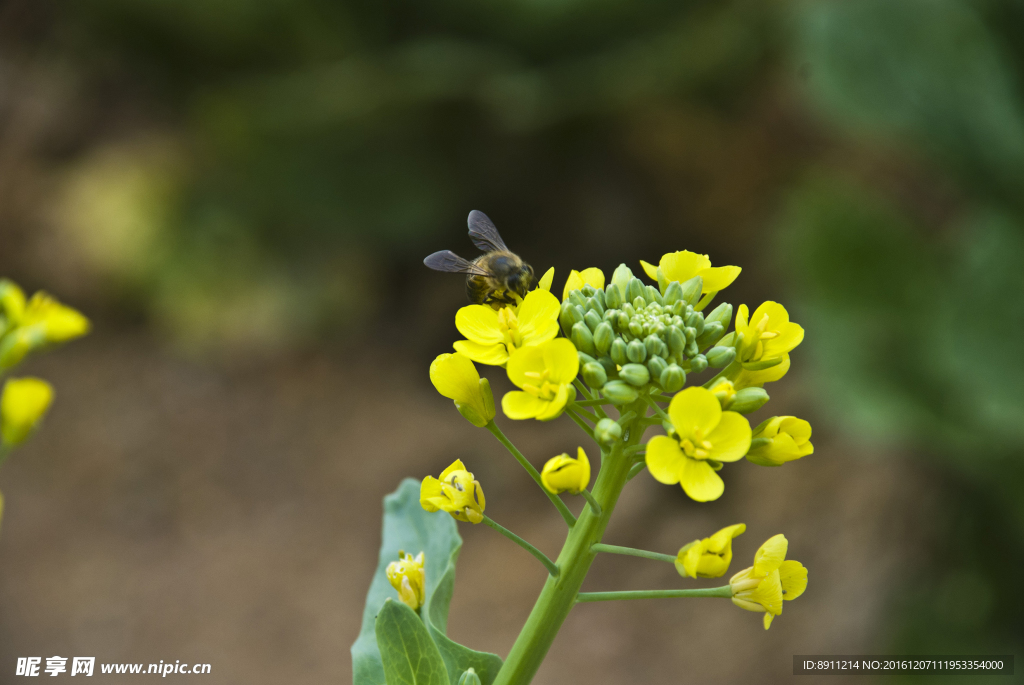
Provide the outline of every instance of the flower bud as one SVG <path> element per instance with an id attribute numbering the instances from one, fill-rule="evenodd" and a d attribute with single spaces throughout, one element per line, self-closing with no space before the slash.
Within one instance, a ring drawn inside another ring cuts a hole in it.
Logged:
<path id="1" fill-rule="evenodd" d="M 644 344 L 646 348 L 648 356 L 661 355 L 667 355 L 668 353 L 667 346 L 656 334 L 652 333 L 644 339 Z"/>
<path id="2" fill-rule="evenodd" d="M 696 338 L 695 342 L 698 349 L 704 349 L 718 342 L 724 336 L 724 326 L 716 321 L 709 322 L 705 318 L 705 324 L 704 331 Z"/>
<path id="3" fill-rule="evenodd" d="M 651 285 L 645 285 L 645 299 L 650 303 L 655 303 L 659 305 L 665 304 L 662 296 L 658 289 Z"/>
<path id="4" fill-rule="evenodd" d="M 602 394 L 614 405 L 621 405 L 633 402 L 638 398 L 638 394 L 637 390 L 627 383 L 623 381 L 608 381 L 601 390 Z"/>
<path id="5" fill-rule="evenodd" d="M 0 371 L 12 368 L 17 365 L 31 352 L 42 347 L 46 344 L 46 335 L 42 328 L 38 326 L 19 327 L 0 338 Z"/>
<path id="6" fill-rule="evenodd" d="M 589 483 L 591 474 L 589 460 L 583 448 L 579 446 L 576 460 L 564 454 L 549 459 L 545 464 L 541 473 L 541 479 L 544 486 L 548 491 L 554 494 L 559 494 L 567 491 L 573 494 L 577 494 L 586 488 Z"/>
<path id="7" fill-rule="evenodd" d="M 5 319 L 9 327 L 16 326 L 20 321 L 25 308 L 26 300 L 24 293 L 18 285 L 7 279 L 0 279 L 0 316 Z M 0 328 L 0 333 L 2 333 L 3 328 Z"/>
<path id="8" fill-rule="evenodd" d="M 654 355 L 647 360 L 647 367 L 650 373 L 652 379 L 660 379 L 661 373 L 669 366 L 665 359 L 658 355 Z"/>
<path id="9" fill-rule="evenodd" d="M 688 341 L 684 349 L 684 353 L 686 357 L 691 358 L 697 356 L 699 352 L 699 348 L 698 347 L 695 339 Z M 706 358 L 704 363 L 706 366 Z"/>
<path id="10" fill-rule="evenodd" d="M 605 304 L 607 309 L 618 309 L 624 302 L 622 292 L 614 282 L 608 285 L 605 290 Z"/>
<path id="11" fill-rule="evenodd" d="M 622 428 L 615 420 L 608 418 L 604 418 L 597 423 L 594 429 L 594 436 L 597 442 L 605 447 L 609 447 L 622 438 Z"/>
<path id="12" fill-rule="evenodd" d="M 623 365 L 619 372 L 620 377 L 628 383 L 636 387 L 641 387 L 650 381 L 650 373 L 646 366 L 636 363 Z"/>
<path id="13" fill-rule="evenodd" d="M 9 379 L 4 386 L 0 403 L 0 435 L 5 446 L 13 447 L 21 444 L 31 435 L 48 410 L 53 400 L 53 390 L 50 384 L 38 378 Z"/>
<path id="14" fill-rule="evenodd" d="M 686 374 L 684 370 L 676 364 L 669 364 L 661 374 L 659 379 L 659 383 L 666 392 L 674 393 L 682 389 L 686 382 Z"/>
<path id="15" fill-rule="evenodd" d="M 606 321 L 602 321 L 593 332 L 594 344 L 598 353 L 603 355 L 608 353 L 615 337 L 614 331 L 611 325 Z"/>
<path id="16" fill-rule="evenodd" d="M 600 309 L 602 316 L 607 308 L 605 297 L 605 293 L 603 288 L 596 288 L 592 296 L 592 298 Z"/>
<path id="17" fill-rule="evenodd" d="M 572 290 L 568 295 L 568 300 L 574 304 L 574 305 L 579 306 L 585 311 L 586 309 L 586 299 L 580 291 L 581 290 Z"/>
<path id="18" fill-rule="evenodd" d="M 416 557 L 399 550 L 399 561 L 391 562 L 386 569 L 386 575 L 392 586 L 398 592 L 400 600 L 415 611 L 421 607 L 425 598 L 425 585 L 424 554 L 422 550 Z"/>
<path id="19" fill-rule="evenodd" d="M 613 273 L 612 280 L 612 284 L 617 286 L 624 301 L 628 301 L 627 295 L 629 283 L 633 278 L 633 274 L 629 267 L 623 263 L 618 266 Z"/>
<path id="20" fill-rule="evenodd" d="M 461 460 L 456 460 L 436 479 L 428 475 L 422 482 L 420 500 L 422 508 L 428 512 L 445 511 L 458 520 L 476 524 L 482 521 L 486 503 L 482 488 L 471 472 L 466 471 Z"/>
<path id="21" fill-rule="evenodd" d="M 723 303 L 718 306 L 710 313 L 705 316 L 705 325 L 714 322 L 720 323 L 724 329 L 728 328 L 732 318 L 733 310 L 733 306 L 728 303 Z"/>
<path id="22" fill-rule="evenodd" d="M 457 685 L 482 685 L 480 678 L 475 672 L 474 668 L 470 667 L 461 675 Z"/>
<path id="23" fill-rule="evenodd" d="M 595 310 L 589 310 L 585 313 L 584 322 L 590 330 L 591 332 L 596 331 L 597 327 L 602 323 L 602 318 Z"/>
<path id="24" fill-rule="evenodd" d="M 637 339 L 630 342 L 627 347 L 627 357 L 629 361 L 636 363 L 641 363 L 646 359 L 647 351 L 645 344 L 641 341 Z"/>
<path id="25" fill-rule="evenodd" d="M 596 363 L 597 361 L 595 358 L 581 351 L 577 350 L 577 355 L 579 362 L 580 369 L 584 366 L 589 363 Z"/>
<path id="26" fill-rule="evenodd" d="M 708 364 L 706 357 L 703 355 L 697 354 L 690 359 L 690 372 L 696 374 L 703 372 L 707 368 Z"/>
<path id="27" fill-rule="evenodd" d="M 568 300 L 562 303 L 559 315 L 559 322 L 564 333 L 568 335 L 574 324 L 578 323 L 583 321 L 583 317 L 578 315 L 574 305 Z"/>
<path id="28" fill-rule="evenodd" d="M 587 385 L 593 388 L 601 388 L 607 381 L 607 375 L 603 366 L 595 362 L 584 364 L 582 373 L 584 381 Z"/>
<path id="29" fill-rule="evenodd" d="M 485 427 L 495 416 L 493 397 L 488 380 L 480 377 L 472 360 L 459 353 L 439 355 L 430 365 L 430 380 L 440 394 L 453 400 L 457 409 L 469 422 L 478 427 Z"/>
<path id="30" fill-rule="evenodd" d="M 719 401 L 722 409 L 728 411 L 736 394 L 735 386 L 732 382 L 725 378 L 719 378 L 711 388 L 709 388 Z"/>
<path id="31" fill-rule="evenodd" d="M 642 337 L 644 330 L 643 325 L 637 320 L 634 319 L 629 322 L 628 331 L 633 335 L 637 337 Z"/>
<path id="32" fill-rule="evenodd" d="M 780 466 L 786 462 L 796 460 L 813 453 L 813 446 L 810 441 L 811 427 L 807 421 L 791 416 L 777 416 L 764 421 L 753 430 L 751 447 L 747 455 L 748 460 L 761 466 Z M 748 388 L 743 391 L 756 389 L 757 388 Z"/>
<path id="33" fill-rule="evenodd" d="M 753 387 L 747 387 L 736 392 L 732 400 L 729 410 L 742 414 L 746 414 L 751 413 L 762 407 L 769 399 L 767 392 L 763 388 Z"/>
<path id="34" fill-rule="evenodd" d="M 685 333 L 678 327 L 673 325 L 666 328 L 665 334 L 669 349 L 671 353 L 681 357 L 684 353 L 686 342 Z"/>
<path id="35" fill-rule="evenodd" d="M 573 325 L 570 335 L 570 339 L 577 349 L 584 352 L 589 355 L 596 354 L 592 333 L 586 324 L 581 322 Z"/>
<path id="36" fill-rule="evenodd" d="M 684 299 L 682 287 L 678 281 L 673 281 L 668 284 L 664 291 L 663 300 L 663 304 L 668 305 L 672 305 Z"/>
<path id="37" fill-rule="evenodd" d="M 681 284 L 682 292 L 681 300 L 687 304 L 692 305 L 696 304 L 700 298 L 703 285 L 703 279 L 699 276 L 695 276 Z"/>
<path id="38" fill-rule="evenodd" d="M 704 329 L 705 321 L 702 312 L 695 311 L 686 317 L 685 324 L 686 326 L 694 329 L 696 337 L 697 336 L 701 335 Z"/>
<path id="39" fill-rule="evenodd" d="M 637 309 L 640 309 L 646 306 L 645 291 L 645 287 L 642 281 L 638 278 L 635 277 L 630 280 L 627 293 L 629 301 L 633 302 L 633 306 Z M 643 304 L 639 305 L 635 302 L 638 297 Z"/>
<path id="40" fill-rule="evenodd" d="M 736 353 L 735 349 L 731 347 L 713 347 L 705 354 L 709 365 L 714 368 L 723 368 L 729 364 L 735 359 Z"/>
<path id="41" fill-rule="evenodd" d="M 746 530 L 745 524 L 740 523 L 724 528 L 707 538 L 695 541 L 680 549 L 675 564 L 678 573 L 683 577 L 702 578 L 711 578 L 723 576 L 728 569 L 732 559 L 731 541 Z"/>
<path id="42" fill-rule="evenodd" d="M 609 350 L 609 354 L 613 362 L 618 365 L 623 365 L 629 362 L 627 354 L 627 343 L 620 338 L 617 338 L 613 340 Z"/>

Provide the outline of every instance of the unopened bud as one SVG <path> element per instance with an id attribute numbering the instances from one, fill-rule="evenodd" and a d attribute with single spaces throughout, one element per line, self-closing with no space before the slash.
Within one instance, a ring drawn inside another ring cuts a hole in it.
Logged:
<path id="1" fill-rule="evenodd" d="M 691 373 L 701 373 L 709 366 L 706 358 L 704 355 L 698 354 L 691 358 L 690 361 Z"/>
<path id="2" fill-rule="evenodd" d="M 595 361 L 584 365 L 582 374 L 584 380 L 587 385 L 593 388 L 601 388 L 607 381 L 607 375 L 603 366 Z"/>
<path id="3" fill-rule="evenodd" d="M 618 286 L 614 283 L 610 283 L 605 290 L 605 306 L 609 309 L 617 309 L 622 305 L 623 301 L 622 293 Z"/>
<path id="4" fill-rule="evenodd" d="M 655 303 L 661 305 L 665 303 L 662 296 L 658 289 L 651 285 L 647 285 L 645 288 L 645 299 L 650 303 Z"/>
<path id="5" fill-rule="evenodd" d="M 715 322 L 719 323 L 723 326 L 723 330 L 728 327 L 731 321 L 733 312 L 733 306 L 728 303 L 722 303 L 711 312 L 704 317 L 706 325 Z"/>
<path id="6" fill-rule="evenodd" d="M 599 420 L 594 429 L 594 436 L 598 443 L 604 446 L 610 446 L 621 439 L 622 433 L 622 427 L 612 419 L 607 418 Z"/>
<path id="7" fill-rule="evenodd" d="M 592 332 L 595 331 L 602 321 L 601 316 L 594 310 L 588 310 L 584 317 L 584 322 Z"/>
<path id="8" fill-rule="evenodd" d="M 628 288 L 628 299 L 634 303 L 634 307 L 639 308 L 646 305 L 646 301 L 644 297 L 645 293 L 645 287 L 642 281 L 638 278 L 635 277 L 630 280 Z M 638 306 L 635 301 L 639 297 L 643 303 L 643 305 Z"/>
<path id="9" fill-rule="evenodd" d="M 701 276 L 695 276 L 681 284 L 682 290 L 682 296 L 681 300 L 690 305 L 694 305 L 700 298 L 703 282 Z"/>
<path id="10" fill-rule="evenodd" d="M 627 357 L 629 361 L 636 363 L 641 363 L 646 359 L 647 353 L 646 347 L 644 343 L 637 339 L 630 342 L 627 347 Z"/>
<path id="11" fill-rule="evenodd" d="M 644 329 L 642 324 L 637 320 L 634 319 L 629 322 L 628 331 L 633 335 L 639 337 L 643 336 Z"/>
<path id="12" fill-rule="evenodd" d="M 736 353 L 735 348 L 731 347 L 725 347 L 717 346 L 710 349 L 706 354 L 706 358 L 710 366 L 714 368 L 723 368 L 729 364 L 735 359 Z"/>
<path id="13" fill-rule="evenodd" d="M 620 377 L 628 383 L 636 387 L 641 387 L 648 383 L 650 379 L 650 373 L 647 367 L 638 363 L 631 363 L 623 366 L 619 372 Z"/>
<path id="14" fill-rule="evenodd" d="M 594 293 L 596 294 L 587 298 L 587 311 L 595 311 L 602 319 L 605 312 L 605 308 L 602 302 L 597 297 L 598 294 L 603 294 L 601 290 Z M 603 295 L 600 299 L 603 300 Z"/>
<path id="15" fill-rule="evenodd" d="M 35 325 L 15 329 L 0 339 L 0 371 L 12 368 L 21 362 L 28 353 L 41 347 L 46 344 L 46 333 L 42 326 Z"/>
<path id="16" fill-rule="evenodd" d="M 651 378 L 658 379 L 660 378 L 662 372 L 667 368 L 668 364 L 662 356 L 655 355 L 648 359 L 647 363 L 647 367 L 650 372 Z"/>
<path id="17" fill-rule="evenodd" d="M 678 281 L 673 281 L 668 284 L 664 291 L 663 300 L 663 304 L 668 305 L 673 305 L 683 299 L 683 293 L 681 285 Z"/>
<path id="18" fill-rule="evenodd" d="M 652 333 L 645 338 L 644 343 L 647 350 L 647 356 L 662 355 L 667 355 L 668 351 L 665 344 L 657 335 Z"/>
<path id="19" fill-rule="evenodd" d="M 696 344 L 699 349 L 703 349 L 718 342 L 724 336 L 724 325 L 715 321 L 708 322 L 706 318 L 704 332 L 696 338 Z"/>
<path id="20" fill-rule="evenodd" d="M 614 405 L 621 405 L 633 402 L 638 398 L 638 393 L 636 389 L 624 381 L 618 380 L 607 382 L 601 390 L 602 394 Z"/>
<path id="21" fill-rule="evenodd" d="M 736 392 L 728 409 L 743 414 L 747 414 L 755 411 L 760 408 L 769 400 L 769 396 L 763 388 L 753 387 L 747 387 Z"/>
<path id="22" fill-rule="evenodd" d="M 612 343 L 609 350 L 609 355 L 614 363 L 618 365 L 623 365 L 629 362 L 627 354 L 627 344 L 620 338 L 616 338 Z"/>
<path id="23" fill-rule="evenodd" d="M 615 334 L 613 328 L 607 321 L 602 321 L 594 330 L 593 335 L 595 348 L 599 354 L 603 355 L 608 353 L 612 343 L 615 338 Z"/>
<path id="24" fill-rule="evenodd" d="M 569 295 L 569 300 L 575 305 L 582 307 L 585 312 L 586 306 L 586 299 L 580 290 L 572 290 Z"/>
<path id="25" fill-rule="evenodd" d="M 669 349 L 671 353 L 681 357 L 684 353 L 686 342 L 685 334 L 679 327 L 672 325 L 667 328 L 665 334 Z"/>
<path id="26" fill-rule="evenodd" d="M 572 342 L 578 350 L 592 356 L 596 354 L 592 333 L 585 323 L 577 323 L 572 328 L 570 338 Z"/>
<path id="27" fill-rule="evenodd" d="M 472 667 L 471 667 L 461 675 L 457 685 L 482 685 L 480 678 Z"/>
<path id="28" fill-rule="evenodd" d="M 633 272 L 623 263 L 618 266 L 613 273 L 612 279 L 612 283 L 618 287 L 623 300 L 632 299 L 626 297 L 628 290 L 629 283 L 633 278 Z"/>
<path id="29" fill-rule="evenodd" d="M 692 327 L 695 331 L 695 335 L 701 335 L 705 326 L 705 321 L 702 313 L 695 311 L 686 318 L 685 322 L 687 327 Z"/>
<path id="30" fill-rule="evenodd" d="M 664 390 L 671 393 L 682 389 L 686 382 L 686 373 L 681 367 L 675 364 L 669 364 L 661 374 L 659 379 L 659 383 Z"/>

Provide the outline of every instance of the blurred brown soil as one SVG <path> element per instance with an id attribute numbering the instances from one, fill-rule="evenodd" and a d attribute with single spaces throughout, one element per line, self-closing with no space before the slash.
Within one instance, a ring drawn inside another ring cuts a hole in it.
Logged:
<path id="1" fill-rule="evenodd" d="M 211 662 L 213 676 L 172 676 L 176 681 L 212 683 L 343 683 L 351 680 L 348 648 L 358 632 L 364 595 L 378 555 L 381 500 L 404 477 L 436 473 L 460 457 L 484 484 L 491 516 L 555 556 L 564 535 L 564 525 L 540 492 L 490 435 L 469 425 L 430 386 L 425 367 L 380 350 L 355 362 L 323 355 L 280 361 L 238 371 L 179 360 L 142 335 L 97 335 L 34 362 L 25 371 L 54 381 L 59 397 L 43 431 L 5 466 L 0 481 L 7 502 L 0 542 L 0 682 L 15 682 L 14 661 L 21 656 L 96 656 L 98 662 Z M 793 654 L 867 653 L 884 643 L 885 601 L 911 558 L 928 512 L 929 489 L 902 460 L 856 456 L 816 425 L 816 455 L 780 469 L 763 469 L 744 462 L 725 467 L 726 494 L 716 503 L 698 505 L 643 473 L 628 485 L 605 541 L 672 553 L 684 543 L 741 520 L 749 531 L 736 541 L 733 572 L 747 566 L 760 542 L 781 531 L 790 539 L 790 556 L 810 567 L 810 589 L 764 632 L 760 617 L 718 600 L 639 601 L 583 605 L 573 611 L 535 682 L 539 685 L 573 683 L 685 682 L 689 683 L 790 682 Z M 465 539 L 449 630 L 456 640 L 505 655 L 543 582 L 543 569 L 527 554 L 485 527 L 459 526 Z M 669 588 L 685 585 L 669 564 L 618 557 L 597 559 L 585 589 Z M 538 467 L 548 457 L 582 444 L 578 430 L 567 418 L 548 424 L 499 422 Z M 797 378 L 779 385 L 772 411 L 815 418 Z M 97 676 L 95 682 L 148 682 L 144 676 Z"/>

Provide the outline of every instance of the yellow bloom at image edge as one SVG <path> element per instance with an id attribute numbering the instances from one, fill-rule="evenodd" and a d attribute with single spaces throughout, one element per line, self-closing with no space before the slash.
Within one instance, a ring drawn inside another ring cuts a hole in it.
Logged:
<path id="1" fill-rule="evenodd" d="M 783 534 L 778 534 L 766 541 L 755 553 L 754 565 L 734 575 L 730 580 L 733 595 L 732 600 L 735 605 L 745 610 L 765 613 L 763 622 L 766 630 L 770 627 L 774 617 L 782 613 L 783 601 L 796 599 L 806 590 L 808 579 L 808 570 L 798 561 L 785 559 L 788 549 L 788 541 Z"/>
<path id="2" fill-rule="evenodd" d="M 425 600 L 425 583 L 424 554 L 422 550 L 416 557 L 399 550 L 399 560 L 389 564 L 386 570 L 387 578 L 399 595 L 400 600 L 414 610 L 418 610 Z"/>
<path id="3" fill-rule="evenodd" d="M 0 404 L 0 434 L 5 445 L 12 446 L 19 445 L 27 439 L 44 416 L 52 403 L 54 393 L 51 385 L 45 381 L 35 378 L 10 379 L 4 386 Z"/>

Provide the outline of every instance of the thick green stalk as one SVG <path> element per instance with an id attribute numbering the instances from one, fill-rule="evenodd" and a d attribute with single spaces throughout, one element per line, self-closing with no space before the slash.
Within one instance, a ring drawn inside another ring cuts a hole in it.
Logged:
<path id="1" fill-rule="evenodd" d="M 565 619 L 577 601 L 577 597 L 596 554 L 591 547 L 600 541 L 611 517 L 631 466 L 631 460 L 623 454 L 624 448 L 637 444 L 642 436 L 642 429 L 638 427 L 638 417 L 627 424 L 628 436 L 624 434 L 625 442 L 617 443 L 604 459 L 592 493 L 602 509 L 598 516 L 591 507 L 586 507 L 571 530 L 556 563 L 561 571 L 557 578 L 549 576 L 528 619 L 497 676 L 494 685 L 527 685 L 538 670 Z M 643 399 L 626 408 L 641 416 L 645 413 Z"/>

